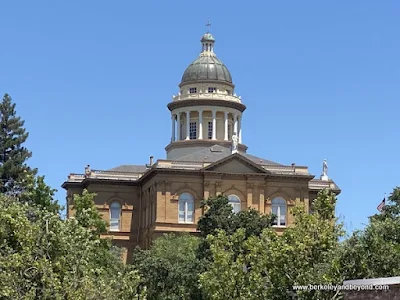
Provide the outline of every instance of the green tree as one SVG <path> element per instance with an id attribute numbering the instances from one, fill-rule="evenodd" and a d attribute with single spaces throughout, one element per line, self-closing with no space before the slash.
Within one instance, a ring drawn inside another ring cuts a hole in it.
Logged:
<path id="1" fill-rule="evenodd" d="M 45 183 L 45 176 L 35 176 L 31 174 L 27 176 L 26 183 L 27 183 L 25 189 L 19 197 L 20 202 L 38 205 L 46 210 L 55 214 L 59 213 L 62 208 L 54 198 L 54 195 L 57 190 L 53 189 Z"/>
<path id="2" fill-rule="evenodd" d="M 139 299 L 138 288 L 141 281 L 137 271 L 133 270 L 131 266 L 125 266 L 119 257 L 102 243 L 99 237 L 95 238 L 91 229 L 80 225 L 77 219 L 62 220 L 56 215 L 38 207 L 17 202 L 0 194 L 0 259 L 0 299 L 57 299 L 97 299 L 119 299 Z M 33 213 L 37 217 L 33 219 L 27 217 Z M 144 293 L 140 299 L 144 299 Z"/>
<path id="3" fill-rule="evenodd" d="M 371 216 L 367 225 L 363 230 L 359 230 L 353 233 L 351 237 L 344 241 L 341 248 L 341 254 L 338 259 L 342 269 L 345 279 L 357 279 L 383 277 L 400 276 L 400 187 L 396 187 L 388 198 L 388 202 L 382 213 Z"/>
<path id="4" fill-rule="evenodd" d="M 74 218 L 77 220 L 80 225 L 88 229 L 92 232 L 94 236 L 99 236 L 99 235 L 107 232 L 107 222 L 104 221 L 101 215 L 95 205 L 94 201 L 95 193 L 90 193 L 85 189 L 81 195 L 75 194 L 74 199 L 73 209 L 75 212 Z"/>
<path id="5" fill-rule="evenodd" d="M 27 175 L 32 174 L 36 174 L 36 169 L 32 169 L 27 166 L 26 161 L 31 157 L 31 153 L 23 145 L 28 138 L 28 134 L 24 127 L 24 121 L 16 115 L 15 105 L 9 95 L 5 94 L 1 103 L 0 104 L 0 192 L 15 196 L 23 192 L 27 183 Z"/>
<path id="6" fill-rule="evenodd" d="M 201 207 L 206 210 L 205 214 L 201 216 L 198 222 L 197 228 L 203 238 L 211 234 L 212 235 L 216 234 L 218 230 L 222 230 L 229 234 L 233 234 L 238 228 L 244 228 L 247 237 L 254 235 L 260 235 L 263 229 L 271 227 L 275 217 L 271 215 L 263 215 L 254 209 L 250 209 L 242 210 L 238 213 L 234 213 L 227 197 L 223 195 L 218 195 L 220 196 L 210 198 L 206 200 L 202 201 Z"/>
<path id="7" fill-rule="evenodd" d="M 236 232 L 240 228 L 244 228 L 245 237 L 247 238 L 251 236 L 259 236 L 263 230 L 272 226 L 275 216 L 271 215 L 263 215 L 254 209 L 250 209 L 242 210 L 238 213 L 234 213 L 227 197 L 223 195 L 218 195 L 220 196 L 210 198 L 202 202 L 202 208 L 206 211 L 204 215 L 199 218 L 197 228 L 203 238 L 205 238 L 209 235 L 217 235 L 220 230 L 224 231 L 226 234 L 230 235 Z M 203 271 L 207 268 L 208 262 L 212 257 L 210 250 L 208 239 L 202 239 L 197 250 L 197 255 L 199 259 L 205 260 L 202 264 Z"/>
<path id="8" fill-rule="evenodd" d="M 147 290 L 148 299 L 183 300 L 185 299 L 190 300 L 202 299 L 198 286 L 199 266 L 199 262 L 196 257 L 195 252 L 198 246 L 199 238 L 185 234 L 173 235 L 175 234 L 168 234 L 155 240 L 152 246 L 149 250 L 136 250 L 133 256 L 133 264 L 139 271 L 140 275 L 143 279 Z"/>
<path id="9" fill-rule="evenodd" d="M 294 285 L 323 284 L 340 284 L 343 278 L 336 260 L 339 243 L 338 239 L 343 233 L 341 226 L 336 224 L 331 218 L 336 200 L 333 194 L 323 191 L 318 196 L 314 203 L 315 210 L 312 215 L 306 212 L 303 206 L 298 206 L 293 210 L 295 221 L 293 225 L 285 230 L 281 237 L 271 228 L 264 229 L 260 235 L 247 236 L 245 228 L 241 228 L 230 234 L 220 229 L 217 235 L 210 235 L 206 238 L 210 244 L 212 259 L 207 270 L 200 275 L 200 281 L 203 291 L 208 298 L 221 300 L 230 299 L 332 299 L 339 297 L 338 293 L 331 291 L 304 291 L 293 289 Z"/>

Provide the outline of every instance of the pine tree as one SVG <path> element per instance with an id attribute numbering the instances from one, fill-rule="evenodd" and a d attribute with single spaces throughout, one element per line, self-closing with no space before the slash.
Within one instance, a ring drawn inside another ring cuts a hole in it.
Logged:
<path id="1" fill-rule="evenodd" d="M 24 191 L 28 175 L 36 175 L 37 170 L 29 168 L 26 164 L 26 160 L 30 158 L 32 154 L 28 149 L 22 146 L 29 136 L 24 127 L 24 121 L 16 115 L 15 105 L 9 95 L 5 93 L 3 100 L 0 104 L 0 193 L 16 196 Z"/>

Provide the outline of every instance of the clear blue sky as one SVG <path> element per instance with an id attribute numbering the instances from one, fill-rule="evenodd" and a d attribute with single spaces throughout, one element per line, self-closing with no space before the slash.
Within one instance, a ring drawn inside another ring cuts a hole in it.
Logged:
<path id="1" fill-rule="evenodd" d="M 208 14 L 216 41 L 215 52 L 231 71 L 237 92 L 247 106 L 243 119 L 243 142 L 249 146 L 249 153 L 285 164 L 307 165 L 312 173 L 319 176 L 323 159 L 327 157 L 330 175 L 342 189 L 337 209 L 348 230 L 362 227 L 384 196 L 400 183 L 399 171 L 400 47 L 400 1 L 171 1 L 98 1 L 2 1 L 0 5 L 1 46 L 0 51 L 0 94 L 9 93 L 17 104 L 17 113 L 25 120 L 30 136 L 27 145 L 34 155 L 29 163 L 46 176 L 48 184 L 58 189 L 58 200 L 65 203 L 65 192 L 60 186 L 70 172 L 83 173 L 86 163 L 97 169 L 107 169 L 123 164 L 145 164 L 150 155 L 165 159 L 165 148 L 170 138 L 170 115 L 166 106 L 173 94 L 177 94 L 179 82 L 186 66 L 199 55 L 201 36 L 204 32 Z"/>

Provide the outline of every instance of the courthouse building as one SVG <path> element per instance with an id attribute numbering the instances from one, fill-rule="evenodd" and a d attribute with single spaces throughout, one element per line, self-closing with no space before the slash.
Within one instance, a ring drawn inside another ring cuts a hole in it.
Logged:
<path id="1" fill-rule="evenodd" d="M 118 245 L 126 249 L 126 256 L 129 262 L 130 253 L 137 244 L 147 248 L 154 238 L 168 232 L 196 232 L 196 222 L 203 213 L 200 204 L 202 199 L 222 194 L 227 196 L 235 212 L 251 207 L 265 214 L 274 213 L 278 216 L 274 226 L 279 233 L 292 223 L 293 218 L 289 210 L 297 203 L 303 203 L 307 210 L 320 189 L 328 188 L 339 195 L 340 189 L 327 175 L 327 166 L 325 160 L 322 174 L 318 179 L 308 171 L 307 166 L 284 165 L 249 154 L 247 145 L 243 144 L 242 128 L 246 107 L 240 96 L 236 95 L 231 75 L 228 69 L 217 57 L 214 51 L 215 39 L 209 32 L 201 37 L 201 53 L 184 71 L 179 87 L 179 92 L 167 106 L 171 115 L 171 141 L 166 147 L 166 158 L 154 161 L 152 156 L 144 165 L 122 165 L 109 170 L 95 170 L 87 166 L 83 174 L 71 173 L 62 185 L 67 191 L 67 206 L 68 216 L 72 216 L 73 194 L 81 193 L 83 189 L 96 193 L 95 202 L 104 219 L 110 223 L 108 236 Z"/>

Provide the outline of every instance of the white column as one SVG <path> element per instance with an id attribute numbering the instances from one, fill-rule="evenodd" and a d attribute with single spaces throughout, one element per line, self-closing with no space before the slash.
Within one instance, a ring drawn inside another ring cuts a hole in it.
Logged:
<path id="1" fill-rule="evenodd" d="M 242 118 L 240 115 L 239 120 L 239 143 L 242 143 Z"/>
<path id="2" fill-rule="evenodd" d="M 213 126 L 212 131 L 212 139 L 215 140 L 216 140 L 216 111 L 214 110 L 212 110 L 212 120 L 213 124 L 212 128 Z"/>
<path id="3" fill-rule="evenodd" d="M 228 139 L 228 112 L 225 112 L 224 117 L 224 140 L 227 141 Z"/>
<path id="4" fill-rule="evenodd" d="M 177 140 L 180 140 L 181 136 L 181 123 L 180 116 L 180 112 L 178 112 L 177 115 Z"/>
<path id="5" fill-rule="evenodd" d="M 190 111 L 186 111 L 186 140 L 189 140 L 190 138 Z"/>
<path id="6" fill-rule="evenodd" d="M 199 129 L 198 139 L 203 139 L 203 114 L 202 116 L 203 111 L 201 110 L 198 111 L 199 116 L 198 129 L 199 127 L 198 131 Z"/>
<path id="7" fill-rule="evenodd" d="M 235 113 L 234 118 L 234 134 L 235 132 L 237 136 L 238 134 L 238 117 Z"/>
<path id="8" fill-rule="evenodd" d="M 171 117 L 172 125 L 172 131 L 171 142 L 174 142 L 175 140 L 175 116 L 173 113 Z"/>

